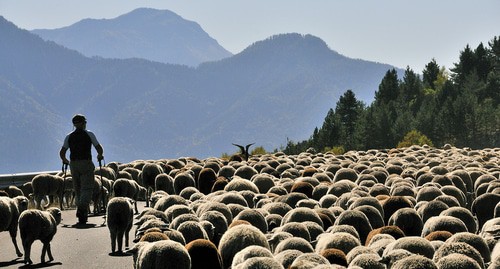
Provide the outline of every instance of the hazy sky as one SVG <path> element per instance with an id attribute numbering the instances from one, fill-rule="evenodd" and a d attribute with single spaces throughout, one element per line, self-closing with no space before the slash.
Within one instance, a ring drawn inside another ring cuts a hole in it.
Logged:
<path id="1" fill-rule="evenodd" d="M 58 28 L 70 25 L 84 18 L 109 19 L 129 12 L 136 8 L 145 7 L 170 10 L 188 20 L 195 21 L 224 47 L 233 53 L 238 53 L 251 44 L 277 34 L 294 32 L 314 35 L 324 40 L 331 49 L 349 57 L 386 63 L 401 67 L 409 66 L 418 73 L 434 57 L 439 65 L 451 68 L 458 60 L 459 53 L 468 43 L 473 49 L 482 41 L 485 45 L 495 36 L 500 36 L 500 0 L 424 0 L 416 1 L 394 0 L 201 0 L 0 0 L 0 15 L 23 29 Z"/>

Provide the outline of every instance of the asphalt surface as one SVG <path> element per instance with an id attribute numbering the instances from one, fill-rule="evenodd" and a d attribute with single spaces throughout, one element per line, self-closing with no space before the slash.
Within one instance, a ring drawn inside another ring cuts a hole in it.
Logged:
<path id="1" fill-rule="evenodd" d="M 97 216 L 90 216 L 88 220 L 88 224 L 84 226 L 76 226 L 77 219 L 75 215 L 77 210 L 72 209 L 62 211 L 62 220 L 52 241 L 51 245 L 52 253 L 54 260 L 44 264 L 41 263 L 41 255 L 42 243 L 38 240 L 33 243 L 31 251 L 31 255 L 32 265 L 25 265 L 23 262 L 24 256 L 19 258 L 17 256 L 8 231 L 0 232 L 0 268 L 73 268 L 77 269 L 82 268 L 133 268 L 133 260 L 132 256 L 123 256 L 110 255 L 111 251 L 111 242 L 108 228 L 105 224 L 105 220 L 103 215 Z M 24 255 L 24 251 L 18 230 L 17 240 L 18 246 Z M 130 233 L 130 238 L 129 247 L 133 246 L 133 235 L 135 228 L 133 227 Z M 144 202 L 138 202 L 140 212 L 144 207 Z"/>

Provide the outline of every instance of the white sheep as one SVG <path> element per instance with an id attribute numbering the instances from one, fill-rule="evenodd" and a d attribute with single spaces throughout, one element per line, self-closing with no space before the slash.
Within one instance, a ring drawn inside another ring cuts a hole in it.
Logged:
<path id="1" fill-rule="evenodd" d="M 48 262 L 54 260 L 51 251 L 50 243 L 57 231 L 57 226 L 61 220 L 61 209 L 53 207 L 44 211 L 33 209 L 22 212 L 19 218 L 19 226 L 20 234 L 25 254 L 24 261 L 25 264 L 31 264 L 33 263 L 30 257 L 31 247 L 35 240 L 40 240 L 43 244 L 41 258 L 41 262 L 45 264 L 45 255 L 48 255 Z"/>
<path id="2" fill-rule="evenodd" d="M 116 245 L 118 245 L 118 253 L 121 253 L 122 251 L 123 236 L 125 236 L 125 247 L 129 247 L 129 234 L 132 226 L 133 218 L 134 213 L 132 204 L 135 203 L 130 198 L 120 197 L 114 197 L 108 202 L 107 207 L 107 212 L 106 219 L 108 228 L 110 233 L 111 241 L 111 245 L 112 253 L 115 253 Z"/>
<path id="3" fill-rule="evenodd" d="M 32 179 L 33 194 L 37 209 L 42 209 L 41 200 L 47 196 L 51 195 L 55 195 L 59 198 L 60 206 L 61 211 L 63 207 L 64 183 L 64 179 L 60 176 L 43 173 L 36 176 Z"/>
<path id="4" fill-rule="evenodd" d="M 255 245 L 261 246 L 265 248 L 270 249 L 267 239 L 263 233 L 259 229 L 255 227 L 250 225 L 243 224 L 232 227 L 228 230 L 224 234 L 221 238 L 218 248 L 223 259 L 224 266 L 229 267 L 232 263 L 234 255 L 243 249 L 248 246 Z"/>
<path id="5" fill-rule="evenodd" d="M 177 242 L 170 240 L 162 240 L 154 242 L 139 242 L 125 252 L 133 254 L 134 264 L 134 269 L 159 268 L 186 269 L 191 269 L 191 258 L 184 246 Z"/>
<path id="6" fill-rule="evenodd" d="M 258 257 L 266 257 L 273 258 L 273 255 L 269 249 L 261 246 L 248 246 L 236 253 L 233 259 L 231 266 L 231 268 L 235 268 L 239 265 L 243 263 L 247 260 L 251 258 Z"/>
<path id="7" fill-rule="evenodd" d="M 9 231 L 10 235 L 16 251 L 17 256 L 21 258 L 22 254 L 18 247 L 16 238 L 17 236 L 18 225 L 18 221 L 20 214 L 28 208 L 28 198 L 21 196 L 13 198 L 5 197 L 0 197 L 0 231 Z"/>

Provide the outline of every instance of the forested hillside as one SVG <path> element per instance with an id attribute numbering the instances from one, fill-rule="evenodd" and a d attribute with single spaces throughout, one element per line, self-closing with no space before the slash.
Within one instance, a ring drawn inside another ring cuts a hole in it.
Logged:
<path id="1" fill-rule="evenodd" d="M 289 140 L 284 150 L 289 154 L 302 152 L 311 147 L 320 151 L 332 150 L 339 153 L 350 150 L 364 150 L 372 148 L 390 148 L 419 142 L 441 146 L 448 143 L 458 147 L 486 148 L 500 146 L 500 37 L 494 37 L 487 45 L 479 44 L 474 50 L 468 45 L 460 52 L 459 61 L 449 72 L 434 60 L 427 64 L 421 76 L 408 68 L 401 79 L 395 70 L 389 70 L 381 81 L 373 103 L 367 105 L 358 99 L 353 91 L 348 89 L 338 101 L 335 108 L 330 109 L 321 127 L 316 128 L 308 140 L 297 142 Z"/>

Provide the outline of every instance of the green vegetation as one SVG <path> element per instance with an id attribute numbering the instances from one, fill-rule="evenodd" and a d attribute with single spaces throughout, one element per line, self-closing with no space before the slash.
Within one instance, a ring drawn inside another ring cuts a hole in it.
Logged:
<path id="1" fill-rule="evenodd" d="M 374 101 L 368 106 L 357 100 L 352 90 L 348 90 L 339 98 L 335 108 L 329 110 L 321 127 L 315 129 L 308 140 L 298 142 L 288 141 L 283 151 L 288 154 L 296 154 L 305 151 L 311 147 L 325 151 L 332 151 L 366 150 L 372 148 L 388 148 L 409 146 L 415 144 L 423 144 L 441 146 L 447 143 L 460 147 L 470 147 L 479 148 L 500 147 L 500 37 L 494 37 L 486 48 L 482 43 L 474 50 L 467 45 L 460 53 L 459 61 L 449 72 L 438 65 L 434 59 L 426 65 L 421 77 L 408 67 L 402 79 L 398 78 L 396 70 L 388 70 L 383 78 L 375 95 Z"/>
<path id="2" fill-rule="evenodd" d="M 413 145 L 420 145 L 420 146 L 424 145 L 433 146 L 432 142 L 429 138 L 418 131 L 416 130 L 411 130 L 410 132 L 406 134 L 402 141 L 398 143 L 397 147 L 400 148 L 405 147 L 409 147 Z"/>

